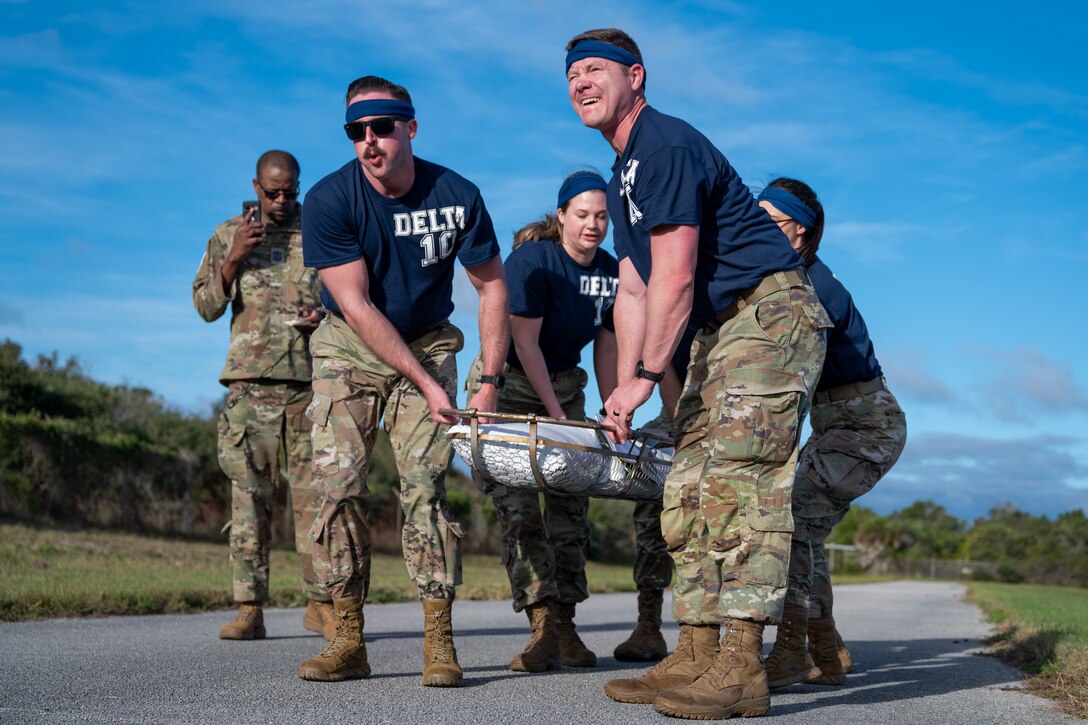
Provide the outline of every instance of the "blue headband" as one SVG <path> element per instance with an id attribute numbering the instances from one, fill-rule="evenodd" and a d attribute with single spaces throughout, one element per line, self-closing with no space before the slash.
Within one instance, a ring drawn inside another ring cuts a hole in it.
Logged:
<path id="1" fill-rule="evenodd" d="M 390 99 L 371 99 L 355 102 L 347 107 L 345 115 L 345 122 L 350 123 L 360 118 L 371 116 L 392 116 L 415 119 L 415 110 L 411 103 Z"/>
<path id="2" fill-rule="evenodd" d="M 790 192 L 776 187 L 766 187 L 756 199 L 760 201 L 766 200 L 770 202 L 779 210 L 808 229 L 813 229 L 816 222 L 816 213 L 808 206 Z"/>
<path id="3" fill-rule="evenodd" d="M 560 208 L 571 199 L 581 193 L 592 190 L 606 191 L 607 187 L 605 180 L 599 174 L 592 172 L 579 172 L 572 175 L 565 180 L 559 190 L 556 209 Z"/>
<path id="4" fill-rule="evenodd" d="M 619 47 L 602 41 L 585 39 L 576 43 L 566 55 L 566 70 L 568 71 L 574 62 L 591 57 L 598 57 L 614 61 L 626 66 L 631 66 L 635 64 L 643 64 L 642 59 Z"/>

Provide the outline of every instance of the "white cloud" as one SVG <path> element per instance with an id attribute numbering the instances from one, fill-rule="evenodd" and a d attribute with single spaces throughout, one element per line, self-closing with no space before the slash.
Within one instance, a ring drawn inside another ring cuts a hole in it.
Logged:
<path id="1" fill-rule="evenodd" d="M 1039 350 L 1027 347 L 1011 350 L 999 350 L 970 347 L 968 353 L 997 363 L 1001 367 L 977 385 L 977 389 L 992 412 L 1003 420 L 1014 421 L 1036 418 L 1041 412 L 1047 415 L 1083 413 L 1088 412 L 1088 395 L 1076 379 L 1072 370 L 1050 359 Z"/>
<path id="2" fill-rule="evenodd" d="M 889 475 L 857 503 L 883 513 L 901 508 L 916 500 L 934 500 L 956 516 L 967 519 L 986 514 L 992 507 L 1011 501 L 1024 511 L 1052 516 L 1078 508 L 1088 510 L 1088 464 L 1083 456 L 1083 441 L 1074 438 L 1048 435 L 1011 439 L 984 438 L 956 433 L 926 432 L 910 437 L 903 455 Z"/>
<path id="3" fill-rule="evenodd" d="M 925 365 L 920 355 L 910 352 L 898 351 L 894 354 L 882 356 L 881 364 L 889 383 L 889 387 L 899 396 L 905 399 L 914 399 L 924 403 L 933 403 L 954 406 L 962 404 L 960 397 L 950 385 L 932 375 L 925 369 Z"/>

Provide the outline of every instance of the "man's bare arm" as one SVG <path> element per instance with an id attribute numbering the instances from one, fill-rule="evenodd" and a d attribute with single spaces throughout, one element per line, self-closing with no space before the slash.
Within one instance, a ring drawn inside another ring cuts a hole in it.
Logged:
<path id="1" fill-rule="evenodd" d="M 646 322 L 646 287 L 630 259 L 625 257 L 619 264 L 619 285 L 613 311 L 616 332 L 617 352 L 617 384 L 623 384 L 633 378 L 636 364 L 642 353 Z"/>
<path id="2" fill-rule="evenodd" d="M 646 330 L 640 357 L 646 369 L 657 372 L 666 370 L 685 331 L 692 307 L 695 269 L 698 247 L 698 226 L 678 225 L 654 228 L 651 232 L 652 270 L 646 293 Z"/>
<path id="3" fill-rule="evenodd" d="M 436 422 L 455 423 L 456 419 L 438 414 L 438 410 L 452 407 L 445 391 L 424 369 L 396 329 L 374 305 L 369 295 L 369 280 L 367 271 L 362 260 L 356 260 L 345 264 L 320 270 L 321 280 L 338 304 L 346 322 L 359 337 L 380 359 L 414 384 L 423 394 L 428 403 L 432 420 Z"/>
<path id="4" fill-rule="evenodd" d="M 651 232 L 652 269 L 645 296 L 645 331 L 639 356 L 646 370 L 663 373 L 669 364 L 690 317 L 698 241 L 698 226 L 678 225 L 654 228 Z M 615 428 L 614 439 L 621 443 L 626 440 L 635 410 L 651 397 L 655 384 L 649 380 L 635 377 L 624 382 L 622 366 L 620 384 L 605 404 L 609 425 Z M 625 352 L 621 347 L 621 367 Z"/>

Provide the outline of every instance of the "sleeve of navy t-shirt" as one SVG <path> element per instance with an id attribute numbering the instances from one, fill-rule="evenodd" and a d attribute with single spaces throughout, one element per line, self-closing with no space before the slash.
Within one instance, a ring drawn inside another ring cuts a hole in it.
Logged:
<path id="1" fill-rule="evenodd" d="M 657 151 L 639 165 L 636 186 L 636 202 L 642 215 L 639 224 L 647 231 L 663 225 L 699 225 L 702 219 L 703 201 L 706 195 L 706 173 L 698 158 L 689 150 L 684 148 L 668 147 Z"/>
<path id="2" fill-rule="evenodd" d="M 544 257 L 535 246 L 546 242 L 529 242 L 512 252 L 505 265 L 510 309 L 511 314 L 529 318 L 541 318 L 545 314 L 550 293 L 547 268 L 541 263 Z"/>
<path id="3" fill-rule="evenodd" d="M 629 256 L 627 250 L 625 242 L 621 240 L 621 236 L 614 233 L 613 237 L 614 241 L 614 249 L 618 260 L 623 260 Z"/>
<path id="4" fill-rule="evenodd" d="M 615 332 L 614 311 L 615 304 L 614 301 L 611 305 L 610 303 L 604 313 L 602 321 L 602 327 L 607 330 L 614 333 Z"/>
<path id="5" fill-rule="evenodd" d="M 599 250 L 598 259 L 603 271 L 610 276 L 618 279 L 619 273 L 619 264 L 617 259 L 604 250 Z M 608 303 L 603 315 L 602 326 L 611 332 L 615 332 L 614 314 L 615 300 L 615 291 L 613 295 Z"/>
<path id="6" fill-rule="evenodd" d="M 478 191 L 474 195 L 470 206 L 466 211 L 465 227 L 459 237 L 461 244 L 457 254 L 458 259 L 464 268 L 471 268 L 484 264 L 499 255 L 499 247 L 491 218 Z"/>
<path id="7" fill-rule="evenodd" d="M 817 295 L 821 303 L 825 308 L 836 329 L 841 331 L 845 328 L 850 307 L 852 306 L 852 301 L 849 293 L 841 282 L 821 260 L 817 260 L 809 269 Z"/>
<path id="8" fill-rule="evenodd" d="M 359 242 L 354 222 L 351 218 L 349 205 L 340 188 L 329 183 L 311 190 L 307 195 L 305 210 L 302 220 L 303 249 L 305 266 L 320 269 L 348 263 L 362 258 L 362 248 Z"/>

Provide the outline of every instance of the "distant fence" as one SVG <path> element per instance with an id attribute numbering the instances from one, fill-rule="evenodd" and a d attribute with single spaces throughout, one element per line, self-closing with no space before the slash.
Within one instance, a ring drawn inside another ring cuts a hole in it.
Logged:
<path id="1" fill-rule="evenodd" d="M 960 559 L 914 558 L 896 560 L 882 556 L 866 567 L 861 566 L 858 548 L 852 545 L 826 544 L 825 548 L 830 573 L 835 574 L 865 573 L 878 576 L 899 576 L 907 578 L 946 580 L 1001 579 L 998 563 Z"/>

